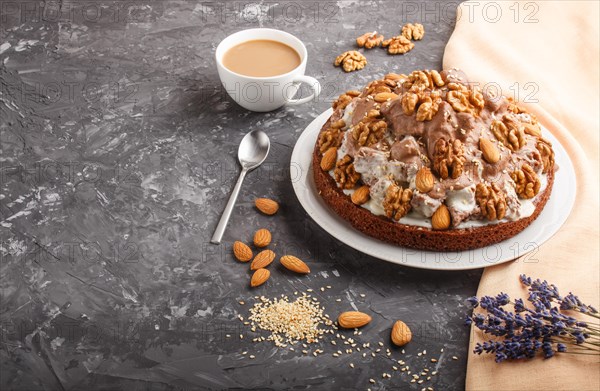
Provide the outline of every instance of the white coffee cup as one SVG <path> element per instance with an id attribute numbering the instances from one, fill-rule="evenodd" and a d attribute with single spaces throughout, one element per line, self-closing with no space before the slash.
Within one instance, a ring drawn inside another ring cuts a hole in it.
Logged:
<path id="1" fill-rule="evenodd" d="M 285 105 L 296 105 L 308 102 L 317 97 L 321 91 L 321 86 L 315 78 L 304 75 L 307 62 L 307 51 L 305 45 L 296 37 L 286 32 L 280 30 L 264 28 L 255 28 L 240 31 L 233 34 L 221 41 L 216 50 L 216 59 L 219 76 L 224 87 L 233 100 L 246 109 L 259 112 L 265 112 L 274 110 Z M 266 77 L 257 77 L 247 76 L 231 71 L 223 65 L 223 56 L 231 48 L 243 42 L 262 39 L 281 42 L 291 47 L 300 55 L 301 61 L 300 65 L 290 72 L 281 75 Z M 312 95 L 298 99 L 293 99 L 299 88 L 301 83 L 307 83 L 312 90 Z"/>

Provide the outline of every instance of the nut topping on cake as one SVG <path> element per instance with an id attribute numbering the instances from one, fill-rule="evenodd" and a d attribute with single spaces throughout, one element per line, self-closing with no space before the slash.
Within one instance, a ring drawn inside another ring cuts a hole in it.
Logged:
<path id="1" fill-rule="evenodd" d="M 360 174 L 355 171 L 352 156 L 346 155 L 336 163 L 336 167 L 334 172 L 335 180 L 342 188 L 347 189 L 352 189 L 360 178 Z"/>
<path id="2" fill-rule="evenodd" d="M 511 177 L 515 183 L 516 191 L 519 197 L 526 199 L 532 198 L 537 195 L 541 187 L 541 183 L 535 172 L 533 170 L 528 164 L 523 164 L 520 170 L 516 170 L 511 173 Z"/>
<path id="3" fill-rule="evenodd" d="M 462 175 L 465 161 L 463 145 L 460 140 L 456 139 L 451 142 L 448 142 L 444 139 L 438 139 L 435 145 L 433 157 L 433 168 L 443 180 L 449 178 L 455 179 Z"/>
<path id="4" fill-rule="evenodd" d="M 435 212 L 432 217 L 432 228 L 435 230 L 445 230 L 449 228 L 451 223 L 451 217 L 448 209 L 443 203 Z"/>
<path id="5" fill-rule="evenodd" d="M 429 168 L 423 166 L 417 173 L 415 179 L 415 185 L 418 190 L 423 193 L 427 193 L 433 189 L 435 179 L 432 173 Z"/>
<path id="6" fill-rule="evenodd" d="M 500 159 L 500 154 L 498 148 L 488 139 L 484 138 L 480 138 L 479 144 L 481 149 L 484 160 L 491 164 L 497 163 Z"/>
<path id="7" fill-rule="evenodd" d="M 491 124 L 490 129 L 498 141 L 500 142 L 512 151 L 518 151 L 525 143 L 524 125 L 517 121 L 511 116 L 505 115 L 502 121 L 494 120 Z"/>
<path id="8" fill-rule="evenodd" d="M 412 189 L 405 189 L 393 183 L 387 188 L 383 204 L 383 206 L 387 217 L 395 220 L 399 220 L 409 212 L 411 208 L 410 202 L 412 198 Z"/>
<path id="9" fill-rule="evenodd" d="M 539 152 L 540 153 L 543 165 L 543 173 L 545 174 L 551 171 L 554 167 L 554 153 L 551 143 L 547 140 L 540 137 L 536 145 L 536 147 Z"/>
<path id="10" fill-rule="evenodd" d="M 350 90 L 341 95 L 334 101 L 332 106 L 334 110 L 341 109 L 345 109 L 345 108 L 354 98 L 359 96 L 361 92 L 354 90 Z"/>
<path id="11" fill-rule="evenodd" d="M 505 195 L 500 188 L 497 183 L 489 184 L 479 183 L 476 187 L 476 191 L 475 198 L 481 210 L 482 215 L 491 221 L 494 220 L 499 220 L 505 217 L 507 207 Z"/>
<path id="12" fill-rule="evenodd" d="M 363 185 L 354 192 L 352 194 L 351 199 L 353 203 L 357 205 L 361 205 L 369 201 L 370 197 L 370 190 L 369 186 L 365 185 Z"/>
<path id="13" fill-rule="evenodd" d="M 352 130 L 352 136 L 359 146 L 372 146 L 381 140 L 387 129 L 387 123 L 383 120 L 379 119 L 381 113 L 377 110 L 370 110 L 364 120 L 358 123 Z"/>
<path id="14" fill-rule="evenodd" d="M 335 167 L 337 158 L 337 148 L 335 147 L 330 147 L 330 148 L 326 150 L 323 154 L 321 161 L 321 169 L 325 171 L 329 171 L 333 169 Z"/>

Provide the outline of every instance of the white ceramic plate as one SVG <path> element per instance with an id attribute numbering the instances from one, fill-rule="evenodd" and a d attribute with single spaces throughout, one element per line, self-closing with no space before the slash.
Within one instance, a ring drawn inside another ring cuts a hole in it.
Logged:
<path id="1" fill-rule="evenodd" d="M 514 237 L 494 245 L 472 250 L 459 252 L 443 252 L 423 251 L 391 245 L 368 236 L 357 230 L 331 210 L 319 195 L 313 180 L 312 167 L 312 154 L 320 129 L 332 113 L 330 108 L 308 125 L 299 138 L 292 153 L 290 169 L 292 182 L 296 194 L 302 206 L 315 222 L 335 238 L 359 251 L 380 259 L 407 266 L 419 268 L 441 270 L 460 270 L 480 268 L 506 262 L 525 255 L 519 262 L 542 262 L 535 256 L 539 246 L 553 236 L 566 220 L 574 204 L 576 184 L 574 168 L 566 152 L 555 137 L 543 128 L 544 137 L 552 142 L 555 153 L 555 161 L 559 168 L 556 174 L 553 192 L 545 207 L 536 220 L 522 232 Z M 558 191 L 561 189 L 571 189 L 571 191 Z"/>

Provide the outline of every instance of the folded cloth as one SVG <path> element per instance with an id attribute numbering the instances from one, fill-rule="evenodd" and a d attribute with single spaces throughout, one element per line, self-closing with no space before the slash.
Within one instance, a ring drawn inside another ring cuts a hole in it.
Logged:
<path id="1" fill-rule="evenodd" d="M 547 242 L 541 245 L 535 254 L 523 257 L 512 262 L 484 269 L 477 296 L 506 292 L 512 297 L 526 297 L 526 291 L 517 278 L 521 274 L 552 281 L 565 295 L 569 291 L 579 295 L 583 302 L 597 306 L 600 298 L 599 211 L 599 89 L 599 3 L 595 1 L 521 1 L 464 2 L 459 6 L 456 28 L 445 50 L 444 68 L 462 68 L 469 78 L 484 85 L 488 82 L 498 83 L 504 96 L 514 96 L 558 138 L 575 166 L 577 189 L 554 188 L 553 192 L 576 191 L 575 206 L 563 227 Z M 485 338 L 480 331 L 472 330 L 466 380 L 466 390 L 600 390 L 600 359 L 596 356 L 560 354 L 546 361 L 542 358 L 521 362 L 495 363 L 493 355 L 476 355 L 472 353 L 474 345 Z"/>

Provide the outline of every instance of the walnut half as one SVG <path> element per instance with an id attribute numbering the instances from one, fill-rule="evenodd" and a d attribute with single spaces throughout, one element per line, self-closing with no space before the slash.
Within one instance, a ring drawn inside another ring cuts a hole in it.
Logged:
<path id="1" fill-rule="evenodd" d="M 410 40 L 403 36 L 399 35 L 386 40 L 382 42 L 382 46 L 388 48 L 388 54 L 404 54 L 408 52 L 414 48 L 414 44 Z"/>
<path id="2" fill-rule="evenodd" d="M 374 109 L 369 111 L 364 119 L 355 126 L 353 127 L 352 132 L 353 139 L 361 146 L 366 146 L 368 147 L 374 145 L 382 139 L 387 129 L 387 124 L 384 120 L 380 119 L 380 112 Z"/>
<path id="3" fill-rule="evenodd" d="M 424 27 L 422 24 L 418 23 L 412 24 L 413 23 L 408 23 L 402 27 L 401 34 L 406 38 L 410 40 L 421 40 L 424 36 L 425 32 Z"/>
<path id="4" fill-rule="evenodd" d="M 524 127 L 520 122 L 513 118 L 505 115 L 502 121 L 495 120 L 490 124 L 490 129 L 498 141 L 502 143 L 513 152 L 519 150 L 525 143 Z"/>
<path id="5" fill-rule="evenodd" d="M 357 182 L 360 178 L 360 174 L 356 172 L 354 166 L 352 156 L 346 155 L 336 163 L 336 167 L 334 171 L 334 176 L 337 183 L 344 189 L 350 189 L 354 188 Z"/>
<path id="6" fill-rule="evenodd" d="M 483 215 L 489 220 L 503 219 L 505 215 L 507 206 L 505 195 L 497 183 L 487 185 L 483 183 L 478 183 L 476 187 L 476 192 L 475 197 Z"/>
<path id="7" fill-rule="evenodd" d="M 543 173 L 545 174 L 551 171 L 554 167 L 555 160 L 554 159 L 554 152 L 551 143 L 547 140 L 540 137 L 537 142 L 536 147 L 540 153 L 543 165 Z"/>
<path id="8" fill-rule="evenodd" d="M 334 110 L 341 109 L 345 109 L 345 108 L 354 98 L 359 96 L 360 95 L 360 91 L 352 90 L 350 90 L 341 95 L 333 102 L 332 106 Z"/>
<path id="9" fill-rule="evenodd" d="M 384 39 L 384 36 L 380 34 L 377 34 L 377 30 L 373 32 L 368 32 L 357 38 L 356 41 L 357 45 L 362 48 L 370 49 L 375 47 L 380 46 Z"/>
<path id="10" fill-rule="evenodd" d="M 523 164 L 520 170 L 513 171 L 510 175 L 514 182 L 516 187 L 515 189 L 520 198 L 529 199 L 534 197 L 538 194 L 541 187 L 541 183 L 538 177 L 531 167 L 527 164 Z"/>
<path id="11" fill-rule="evenodd" d="M 456 139 L 453 141 L 449 142 L 442 138 L 439 138 L 434 146 L 433 161 L 433 167 L 434 169 L 442 179 L 446 179 L 450 176 L 454 180 L 462 175 L 466 159 L 463 155 L 464 153 L 464 149 L 460 140 Z"/>
<path id="12" fill-rule="evenodd" d="M 363 69 L 366 65 L 367 61 L 366 57 L 357 51 L 347 51 L 338 56 L 335 60 L 334 65 L 337 66 L 342 66 L 345 72 L 351 72 L 357 70 Z"/>
<path id="13" fill-rule="evenodd" d="M 410 188 L 404 189 L 396 184 L 394 183 L 387 188 L 383 204 L 384 209 L 387 217 L 395 220 L 399 220 L 409 212 L 411 208 L 410 202 L 412 198 L 412 191 Z"/>

